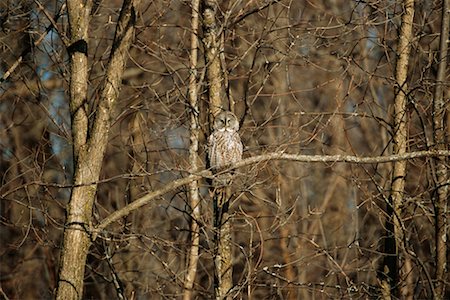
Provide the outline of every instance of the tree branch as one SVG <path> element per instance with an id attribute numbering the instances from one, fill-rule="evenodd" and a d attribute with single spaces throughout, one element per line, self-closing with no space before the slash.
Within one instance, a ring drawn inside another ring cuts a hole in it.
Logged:
<path id="1" fill-rule="evenodd" d="M 62 14 L 67 5 L 65 1 L 61 6 L 58 12 L 52 19 L 45 10 L 43 10 L 45 14 L 49 19 L 51 23 L 39 37 L 36 41 L 31 44 L 24 49 L 21 54 L 8 70 L 6 71 L 0 79 L 0 83 L 6 81 L 9 77 L 15 70 L 20 64 L 25 56 L 32 50 L 32 46 L 36 47 L 43 41 L 45 37 L 53 28 L 59 32 L 57 27 L 55 25 L 57 21 Z M 67 39 L 60 34 L 61 40 L 67 47 Z M 39 2 L 35 1 L 42 10 L 42 6 Z"/>
<path id="2" fill-rule="evenodd" d="M 289 154 L 279 152 L 263 154 L 245 159 L 227 168 L 224 172 L 228 172 L 231 170 L 258 163 L 271 160 L 283 160 L 310 163 L 344 163 L 367 164 L 388 163 L 416 158 L 429 157 L 436 157 L 445 156 L 450 157 L 450 150 L 442 150 L 432 151 L 420 151 L 407 153 L 398 155 L 367 157 L 362 157 L 346 155 L 311 155 Z M 133 211 L 138 209 L 148 203 L 152 200 L 163 195 L 168 192 L 187 184 L 195 180 L 199 180 L 203 177 L 207 178 L 213 176 L 209 170 L 202 170 L 202 171 L 174 181 L 160 189 L 149 193 L 124 207 L 112 213 L 93 229 L 93 239 L 95 239 L 98 233 L 112 223 L 126 216 Z"/>

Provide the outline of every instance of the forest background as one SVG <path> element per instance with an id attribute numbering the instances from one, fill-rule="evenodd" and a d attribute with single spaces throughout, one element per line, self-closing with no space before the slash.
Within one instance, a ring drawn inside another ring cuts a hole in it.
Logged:
<path id="1" fill-rule="evenodd" d="M 437 299 L 450 298 L 447 262 L 449 255 L 448 241 L 449 93 L 448 51 L 449 1 L 310 1 L 306 0 L 202 1 L 100 1 L 21 0 L 0 3 L 0 229 L 1 297 L 5 299 L 108 299 L 199 298 L 328 299 L 332 298 Z M 214 116 L 221 110 L 233 110 L 241 122 L 240 136 L 244 145 L 244 162 L 235 168 L 229 206 L 231 286 L 225 291 L 217 292 L 216 228 L 210 182 L 213 175 L 207 168 L 206 143 Z"/>

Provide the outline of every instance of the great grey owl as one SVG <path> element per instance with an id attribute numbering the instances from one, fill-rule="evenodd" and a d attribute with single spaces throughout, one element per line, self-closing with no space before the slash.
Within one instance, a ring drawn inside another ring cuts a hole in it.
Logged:
<path id="1" fill-rule="evenodd" d="M 210 164 L 214 171 L 220 170 L 221 167 L 226 165 L 236 163 L 242 159 L 243 147 L 238 131 L 239 127 L 239 123 L 236 116 L 231 111 L 225 111 L 218 114 L 215 118 L 213 125 L 213 131 L 208 140 L 208 152 Z"/>

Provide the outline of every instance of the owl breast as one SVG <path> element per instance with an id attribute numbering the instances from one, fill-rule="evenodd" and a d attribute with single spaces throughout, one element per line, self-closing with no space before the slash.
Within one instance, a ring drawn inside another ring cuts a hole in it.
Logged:
<path id="1" fill-rule="evenodd" d="M 209 138 L 208 142 L 209 150 L 209 158 L 211 167 L 216 169 L 226 165 L 238 162 L 242 159 L 243 146 L 238 133 L 224 130 L 226 131 L 217 131 L 213 132 Z"/>

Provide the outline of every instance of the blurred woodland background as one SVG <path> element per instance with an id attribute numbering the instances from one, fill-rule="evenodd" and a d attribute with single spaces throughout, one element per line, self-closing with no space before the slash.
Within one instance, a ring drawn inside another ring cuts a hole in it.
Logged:
<path id="1" fill-rule="evenodd" d="M 448 210 L 438 196 L 448 189 L 449 155 L 440 159 L 426 156 L 407 160 L 400 219 L 402 231 L 401 245 L 393 252 L 385 247 L 391 232 L 389 225 L 393 163 L 318 163 L 265 160 L 236 169 L 230 213 L 232 219 L 233 287 L 228 296 L 241 299 L 388 299 L 381 286 L 387 258 L 394 256 L 399 269 L 391 299 L 450 299 L 448 268 L 438 268 L 439 235 L 448 234 Z M 246 158 L 273 152 L 314 155 L 346 154 L 361 157 L 387 156 L 394 152 L 394 100 L 399 89 L 395 71 L 405 1 L 226 0 L 217 2 L 215 14 L 220 63 L 223 108 L 233 110 L 242 122 L 240 133 Z M 0 214 L 1 299 L 50 299 L 56 296 L 64 231 L 78 157 L 74 157 L 73 113 L 70 108 L 70 32 L 66 1 L 57 0 L 7 0 L 0 3 Z M 193 1 L 141 1 L 135 12 L 135 30 L 121 78 L 121 90 L 110 116 L 111 128 L 103 134 L 108 138 L 89 226 L 96 226 L 113 212 L 189 174 L 190 116 L 189 87 Z M 184 295 L 193 221 L 199 224 L 199 252 L 192 299 L 213 298 L 213 207 L 206 179 L 199 180 L 200 213 L 194 221 L 187 185 L 172 189 L 106 227 L 90 245 L 85 266 L 83 299 L 174 299 Z M 437 148 L 435 114 L 436 89 L 441 87 L 441 149 L 448 150 L 450 121 L 449 108 L 449 75 L 446 54 L 443 80 L 437 79 L 442 60 L 440 39 L 447 0 L 415 1 L 407 71 L 406 108 L 407 152 L 430 150 Z M 92 1 L 87 34 L 87 90 L 82 105 L 87 117 L 89 133 L 102 101 L 101 93 L 123 1 Z M 200 12 L 196 82 L 198 91 L 199 171 L 206 168 L 206 137 L 211 133 L 204 33 Z M 449 248 L 445 247 L 439 259 L 448 260 Z M 201 1 L 200 10 L 210 4 Z"/>

